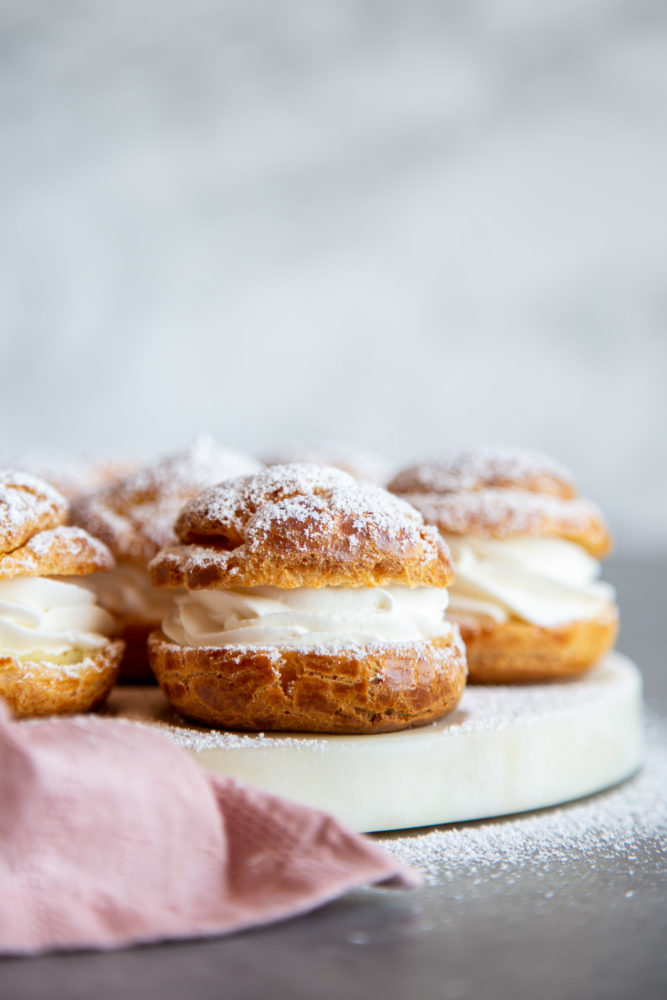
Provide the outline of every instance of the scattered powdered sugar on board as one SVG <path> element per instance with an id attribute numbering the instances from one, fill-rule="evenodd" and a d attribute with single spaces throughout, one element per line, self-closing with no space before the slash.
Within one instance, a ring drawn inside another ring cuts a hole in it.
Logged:
<path id="1" fill-rule="evenodd" d="M 375 835 L 384 848 L 404 862 L 420 870 L 429 885 L 442 885 L 464 876 L 486 878 L 503 877 L 516 870 L 548 870 L 549 865 L 556 866 L 578 861 L 594 865 L 597 861 L 639 861 L 641 853 L 650 849 L 667 864 L 667 721 L 649 714 L 645 721 L 645 758 L 641 770 L 635 777 L 612 789 L 570 804 L 505 818 L 456 824 L 408 833 Z"/>
<path id="2" fill-rule="evenodd" d="M 198 726 L 196 722 L 188 722 L 172 709 L 161 705 L 150 721 L 151 728 L 165 736 L 183 750 L 188 750 L 196 754 L 209 750 L 246 750 L 279 749 L 281 746 L 323 753 L 326 746 L 326 739 L 317 739 L 309 734 L 305 736 L 287 733 L 253 733 L 233 732 L 227 729 L 208 729 L 204 726 Z M 129 725 L 145 726 L 147 722 L 145 710 L 143 706 L 138 712 L 127 706 L 119 718 L 108 703 L 101 714 L 110 715 Z"/>
<path id="3" fill-rule="evenodd" d="M 373 738 L 380 739 L 412 738 L 453 739 L 470 733 L 497 732 L 518 723 L 524 726 L 540 725 L 547 719 L 586 710 L 587 706 L 604 704 L 606 699 L 615 699 L 619 696 L 618 676 L 612 665 L 603 664 L 587 676 L 551 683 L 516 686 L 477 685 L 466 689 L 457 709 L 450 715 L 429 725 Z M 151 688 L 117 687 L 110 696 L 104 713 L 160 727 L 166 736 L 179 745 L 195 752 L 213 749 L 245 749 L 290 746 L 298 746 L 305 750 L 313 748 L 315 737 L 309 733 L 291 736 L 279 733 L 262 734 L 233 732 L 205 727 L 187 721 L 173 710 L 160 690 Z M 321 746 L 330 740 L 338 741 L 340 736 L 319 736 Z M 622 685 L 632 685 L 634 681 L 626 677 Z"/>
<path id="4" fill-rule="evenodd" d="M 305 736 L 276 733 L 247 733 L 209 728 L 186 720 L 171 707 L 160 690 L 155 689 L 129 688 L 115 688 L 100 714 L 114 717 L 131 724 L 144 726 L 148 724 L 178 746 L 195 753 L 211 750 L 222 750 L 278 748 L 288 746 L 292 748 L 324 750 L 325 740 L 309 735 Z"/>
<path id="5" fill-rule="evenodd" d="M 451 723 L 457 722 L 456 732 L 468 732 L 497 731 L 517 723 L 524 725 L 539 725 L 546 719 L 601 703 L 605 698 L 608 687 L 610 696 L 616 697 L 617 677 L 606 664 L 602 664 L 593 672 L 583 676 L 548 683 L 523 685 L 483 685 L 469 686 L 465 691 L 456 713 L 449 718 Z M 443 735 L 453 735 L 452 725 L 442 729 Z"/>

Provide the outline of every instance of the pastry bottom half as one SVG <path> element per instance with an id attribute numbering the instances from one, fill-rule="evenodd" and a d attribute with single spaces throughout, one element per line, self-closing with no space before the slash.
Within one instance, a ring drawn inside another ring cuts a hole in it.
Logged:
<path id="1" fill-rule="evenodd" d="M 74 649 L 70 652 L 52 660 L 35 661 L 25 660 L 0 652 L 0 698 L 4 699 L 15 716 L 22 717 L 77 713 L 90 710 L 102 704 L 117 679 L 125 643 L 119 640 L 110 640 L 100 649 L 95 651 Z"/>
<path id="2" fill-rule="evenodd" d="M 488 616 L 448 613 L 448 619 L 458 624 L 466 646 L 470 682 L 488 684 L 534 682 L 563 679 L 580 674 L 594 665 L 614 644 L 618 630 L 618 614 L 616 608 L 612 607 L 597 617 L 551 627 L 542 627 L 514 619 L 499 624 Z"/>
<path id="3" fill-rule="evenodd" d="M 180 713 L 193 720 L 222 728 L 255 731 L 292 731 L 349 734 L 386 732 L 424 725 L 449 713 L 457 706 L 466 682 L 466 658 L 458 630 L 454 627 L 448 636 L 428 641 L 409 643 L 380 643 L 364 646 L 337 647 L 333 650 L 260 646 L 190 647 L 174 644 L 159 630 L 151 634 L 148 645 L 150 663 L 167 698 Z"/>

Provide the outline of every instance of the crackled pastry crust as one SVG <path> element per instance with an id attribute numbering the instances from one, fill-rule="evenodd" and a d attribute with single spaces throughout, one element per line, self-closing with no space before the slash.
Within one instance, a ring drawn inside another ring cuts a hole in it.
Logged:
<path id="1" fill-rule="evenodd" d="M 124 642 L 117 640 L 111 640 L 98 651 L 73 650 L 62 662 L 26 660 L 0 653 L 0 697 L 6 701 L 15 716 L 26 717 L 84 712 L 93 709 L 102 704 L 117 679 L 124 647 Z"/>
<path id="2" fill-rule="evenodd" d="M 39 531 L 56 527 L 64 523 L 67 515 L 67 501 L 57 490 L 45 482 L 29 474 L 10 470 L 0 470 L 0 554 L 11 552 L 21 546 Z"/>
<path id="3" fill-rule="evenodd" d="M 80 528 L 62 525 L 58 527 L 38 532 L 24 544 L 13 551 L 0 556 L 0 579 L 16 576 L 77 576 L 110 569 L 114 564 L 113 558 L 105 545 Z"/>
<path id="4" fill-rule="evenodd" d="M 164 693 L 175 708 L 185 716 L 218 727 L 256 731 L 298 731 L 332 733 L 379 733 L 424 725 L 447 714 L 456 706 L 464 690 L 466 675 L 465 651 L 456 627 L 448 636 L 425 642 L 398 644 L 375 644 L 364 647 L 353 646 L 332 651 L 267 647 L 185 647 L 169 641 L 162 632 L 152 632 L 148 645 L 150 661 Z"/>
<path id="5" fill-rule="evenodd" d="M 618 616 L 615 608 L 610 606 L 608 613 L 592 619 L 582 620 L 547 628 L 516 620 L 498 623 L 489 617 L 483 616 L 449 613 L 448 618 L 459 625 L 467 652 L 470 683 L 502 683 L 535 682 L 563 679 L 580 674 L 594 665 L 614 644 L 618 629 Z"/>
<path id="6" fill-rule="evenodd" d="M 403 497 L 422 513 L 426 522 L 435 525 L 445 534 L 466 535 L 483 538 L 498 539 L 522 537 L 559 537 L 579 544 L 595 557 L 605 556 L 611 549 L 610 533 L 599 509 L 589 501 L 577 498 L 567 499 L 514 489 L 488 488 L 441 495 L 433 494 L 407 494 Z"/>
<path id="7" fill-rule="evenodd" d="M 539 453 L 513 448 L 478 447 L 447 454 L 436 460 L 418 463 L 400 470 L 388 484 L 388 489 L 397 494 L 407 494 L 418 493 L 439 494 L 481 489 L 488 487 L 513 488 L 570 499 L 577 494 L 570 474 L 557 463 L 547 456 Z"/>
<path id="8" fill-rule="evenodd" d="M 21 576 L 82 575 L 111 568 L 114 564 L 113 558 L 106 546 L 83 529 L 64 525 L 68 509 L 67 501 L 55 488 L 31 475 L 12 471 L 0 471 L 0 579 Z"/>
<path id="9" fill-rule="evenodd" d="M 154 582 L 159 586 L 207 589 L 268 585 L 286 588 L 356 587 L 393 585 L 445 587 L 454 577 L 448 549 L 434 528 L 427 527 L 418 513 L 406 503 L 377 487 L 358 483 L 338 469 L 304 465 L 288 465 L 269 468 L 256 475 L 228 481 L 201 493 L 185 506 L 174 527 L 181 544 L 164 549 L 150 564 Z"/>

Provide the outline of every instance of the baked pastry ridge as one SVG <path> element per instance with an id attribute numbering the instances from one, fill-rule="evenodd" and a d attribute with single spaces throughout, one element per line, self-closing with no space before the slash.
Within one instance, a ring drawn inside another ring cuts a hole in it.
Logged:
<path id="1" fill-rule="evenodd" d="M 489 449 L 482 451 L 484 460 L 467 462 L 457 456 L 420 466 L 419 476 L 409 469 L 395 478 L 394 484 L 431 483 L 431 491 L 401 494 L 423 513 L 426 522 L 436 525 L 451 549 L 457 573 L 450 591 L 449 617 L 459 624 L 468 652 L 470 680 L 492 682 L 535 680 L 568 676 L 592 666 L 613 644 L 619 623 L 613 587 L 599 580 L 599 560 L 611 547 L 610 533 L 597 506 L 575 496 L 571 478 L 563 473 L 557 482 L 568 483 L 569 495 L 556 495 L 557 481 L 548 483 L 547 492 L 541 492 L 541 478 L 547 477 L 548 459 L 540 464 L 534 455 L 522 462 L 516 459 L 516 481 L 510 480 L 511 462 L 493 462 Z M 464 481 L 467 488 L 449 489 Z M 504 485 L 487 485 L 502 478 Z M 468 473 L 474 466 L 477 478 Z"/>
<path id="2" fill-rule="evenodd" d="M 167 696 L 183 714 L 211 724 L 235 728 L 337 732 L 378 732 L 424 724 L 447 713 L 459 700 L 465 681 L 465 658 L 457 628 L 443 619 L 452 566 L 444 542 L 409 505 L 376 487 L 359 484 L 341 470 L 296 464 L 279 466 L 205 490 L 186 505 L 174 526 L 181 544 L 164 549 L 149 565 L 156 584 L 185 588 L 148 642 L 151 664 Z"/>
<path id="3" fill-rule="evenodd" d="M 112 616 L 98 605 L 86 582 L 89 574 L 112 567 L 114 559 L 105 545 L 81 529 L 62 524 L 67 512 L 67 503 L 55 489 L 28 474 L 0 471 L 0 695 L 18 716 L 84 711 L 96 706 L 105 698 L 117 676 L 124 643 L 110 638 L 116 628 Z"/>

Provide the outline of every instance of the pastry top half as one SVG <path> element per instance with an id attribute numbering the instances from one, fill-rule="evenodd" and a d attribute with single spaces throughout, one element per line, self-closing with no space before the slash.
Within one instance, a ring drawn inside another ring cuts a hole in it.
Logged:
<path id="1" fill-rule="evenodd" d="M 548 457 L 515 449 L 481 448 L 452 454 L 439 460 L 410 467 L 397 474 L 390 487 L 419 510 L 428 524 L 434 524 L 447 536 L 465 535 L 482 539 L 543 538 L 559 538 L 579 544 L 593 557 L 605 556 L 611 550 L 611 537 L 603 516 L 596 505 L 577 496 L 571 477 Z"/>
<path id="2" fill-rule="evenodd" d="M 28 473 L 0 470 L 0 580 L 20 576 L 56 576 L 83 575 L 114 566 L 114 559 L 106 545 L 81 528 L 65 525 L 68 507 L 66 499 L 53 487 Z"/>
<path id="3" fill-rule="evenodd" d="M 444 454 L 438 459 L 423 462 L 406 467 L 396 474 L 388 485 L 388 489 L 397 494 L 409 494 L 424 493 L 440 495 L 463 491 L 491 488 L 513 488 L 570 499 L 576 495 L 576 490 L 570 473 L 552 459 L 540 453 L 509 447 L 478 447 Z"/>
<path id="4" fill-rule="evenodd" d="M 202 489 L 229 477 L 254 471 L 260 466 L 250 457 L 223 447 L 209 437 L 203 436 L 191 448 L 172 454 L 74 502 L 71 517 L 73 522 L 85 528 L 104 541 L 118 560 L 129 560 L 145 565 L 164 546 L 174 542 L 173 522 L 184 503 Z"/>
<path id="5" fill-rule="evenodd" d="M 351 476 L 335 468 L 294 464 L 270 467 L 254 475 L 227 481 L 202 492 L 184 507 L 174 527 L 180 543 L 163 549 L 150 565 L 154 583 L 168 587 L 184 586 L 192 590 L 266 586 L 281 588 L 376 587 L 394 584 L 405 587 L 445 587 L 453 580 L 453 570 L 447 546 L 433 527 L 426 526 L 421 515 L 409 504 L 378 487 L 357 483 Z"/>

